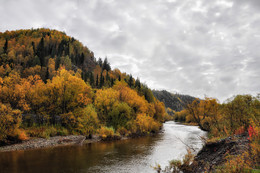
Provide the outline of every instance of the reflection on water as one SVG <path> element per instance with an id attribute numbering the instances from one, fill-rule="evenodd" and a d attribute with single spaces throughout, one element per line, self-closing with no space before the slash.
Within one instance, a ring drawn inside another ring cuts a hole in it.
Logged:
<path id="1" fill-rule="evenodd" d="M 82 146 L 70 146 L 35 150 L 25 151 L 19 151 L 4 153 L 0 153 L 0 172 L 17 173 L 59 173 L 57 172 L 64 173 L 76 172 L 85 173 L 89 172 L 98 173 L 113 173 L 117 172 L 128 173 L 137 172 L 139 173 L 154 172 L 151 166 L 153 166 L 158 163 L 165 167 L 171 159 L 179 159 L 186 154 L 186 147 L 183 142 L 198 150 L 203 146 L 198 136 L 206 136 L 206 133 L 194 126 L 187 126 L 178 124 L 174 122 L 168 122 L 164 124 L 164 133 L 158 135 L 154 137 L 148 137 L 111 142 L 106 142 L 90 144 Z"/>

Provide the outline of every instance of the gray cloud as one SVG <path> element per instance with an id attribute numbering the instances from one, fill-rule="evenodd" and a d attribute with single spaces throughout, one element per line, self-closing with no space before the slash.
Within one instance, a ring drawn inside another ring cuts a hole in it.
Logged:
<path id="1" fill-rule="evenodd" d="M 235 94 L 258 94 L 260 87 L 260 30 L 260 5 L 259 0 L 216 0 L 212 1 L 202 0 L 120 0 L 43 0 L 36 1 L 30 0 L 0 0 L 0 23 L 1 21 L 0 31 L 28 28 L 46 27 L 61 30 L 78 39 L 95 52 L 96 57 L 103 57 L 107 56 L 113 67 L 140 77 L 143 82 L 147 83 L 149 87 L 157 89 L 165 89 L 201 97 L 205 95 L 219 98 L 221 101 Z"/>

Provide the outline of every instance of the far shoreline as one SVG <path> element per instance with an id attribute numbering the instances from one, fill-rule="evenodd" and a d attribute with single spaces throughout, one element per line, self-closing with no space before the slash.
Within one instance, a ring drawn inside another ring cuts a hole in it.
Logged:
<path id="1" fill-rule="evenodd" d="M 97 135 L 92 135 L 92 138 L 90 139 L 83 135 L 74 135 L 60 136 L 56 136 L 48 138 L 32 138 L 23 142 L 9 145 L 1 146 L 0 147 L 0 153 L 7 152 L 20 151 L 24 151 L 38 149 L 54 148 L 58 147 L 67 146 L 82 146 L 86 144 L 96 143 L 101 142 L 108 142 L 124 140 L 137 138 L 151 136 L 161 133 L 163 133 L 162 128 L 161 130 L 155 133 L 143 134 L 134 134 L 130 136 L 127 137 L 123 136 L 117 136 L 109 138 L 103 139 Z"/>

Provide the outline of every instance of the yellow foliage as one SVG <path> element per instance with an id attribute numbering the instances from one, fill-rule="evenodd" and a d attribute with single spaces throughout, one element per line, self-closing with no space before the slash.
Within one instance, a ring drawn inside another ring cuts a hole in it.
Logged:
<path id="1" fill-rule="evenodd" d="M 159 122 L 163 122 L 165 118 L 166 114 L 165 107 L 164 103 L 157 100 L 156 100 L 154 104 L 155 109 L 154 118 L 155 119 L 159 121 Z"/>
<path id="2" fill-rule="evenodd" d="M 103 139 L 110 138 L 114 136 L 115 135 L 114 130 L 113 128 L 110 128 L 102 126 L 98 131 L 99 136 Z"/>
<path id="3" fill-rule="evenodd" d="M 63 125 L 68 128 L 71 132 L 77 132 L 81 134 L 88 135 L 93 134 L 99 126 L 99 122 L 96 111 L 92 104 L 91 104 L 84 108 L 82 108 L 76 109 L 73 113 L 71 112 L 64 114 L 61 115 Z"/>
<path id="4" fill-rule="evenodd" d="M 0 140 L 5 140 L 7 136 L 15 136 L 18 129 L 20 125 L 22 119 L 21 115 L 21 111 L 17 110 L 13 110 L 9 105 L 5 105 L 1 103 L 0 104 Z"/>
<path id="5" fill-rule="evenodd" d="M 27 68 L 23 71 L 23 76 L 26 77 L 33 75 L 41 75 L 41 66 L 37 65 L 36 66 Z"/>
<path id="6" fill-rule="evenodd" d="M 10 74 L 11 75 L 5 77 L 3 81 L 3 86 L 2 84 L 1 89 L 0 98 L 3 103 L 9 103 L 15 108 L 20 109 L 23 111 L 28 111 L 30 110 L 30 106 L 27 100 L 27 96 L 30 90 L 31 86 L 30 82 L 26 79 L 20 78 L 20 74 L 14 72 Z"/>
<path id="7" fill-rule="evenodd" d="M 227 173 L 233 173 L 252 172 L 250 171 L 252 168 L 252 161 L 249 156 L 249 154 L 248 152 L 244 152 L 243 154 L 236 156 L 229 156 L 229 155 L 226 157 L 227 161 L 225 163 L 223 168 L 219 170 L 222 170 Z"/>
<path id="8" fill-rule="evenodd" d="M 97 90 L 94 104 L 98 112 L 99 119 L 104 122 L 106 122 L 108 113 L 118 104 L 119 104 L 119 92 L 111 88 L 107 89 L 103 89 Z"/>
<path id="9" fill-rule="evenodd" d="M 191 120 L 193 120 L 192 115 L 189 115 L 187 110 L 185 109 L 179 112 L 175 112 L 174 117 L 175 121 L 186 122 L 190 123 L 191 122 L 195 122 Z"/>
<path id="10" fill-rule="evenodd" d="M 69 72 L 64 69 L 60 69 L 62 70 L 58 71 L 58 75 L 54 77 L 53 78 L 52 80 L 47 82 L 46 89 L 45 93 L 49 96 L 47 101 L 49 106 L 53 110 L 54 108 L 56 113 L 66 113 L 72 111 L 76 108 L 79 107 L 83 107 L 87 105 L 92 102 L 92 92 L 91 87 L 82 80 L 82 79 L 75 76 Z M 56 106 L 53 108 L 51 107 Z"/>
<path id="11" fill-rule="evenodd" d="M 207 96 L 204 100 L 200 100 L 198 99 L 194 100 L 191 104 L 188 104 L 186 110 L 189 116 L 188 121 L 192 121 L 198 124 L 201 129 L 208 131 L 210 131 L 211 127 L 212 127 L 216 128 L 220 130 L 219 121 L 221 114 L 220 116 L 219 105 L 218 100 L 217 100 L 213 98 L 207 98 Z"/>
<path id="12" fill-rule="evenodd" d="M 141 133 L 154 132 L 158 131 L 160 128 L 161 127 L 160 123 L 156 122 L 152 117 L 148 116 L 145 114 L 138 114 L 136 120 L 136 122 L 138 129 Z"/>
<path id="13" fill-rule="evenodd" d="M 120 92 L 119 97 L 120 101 L 126 102 L 131 108 L 133 108 L 136 113 L 147 113 L 148 111 L 148 103 L 144 98 L 144 97 L 139 96 L 137 92 L 129 88 L 126 83 L 121 81 L 122 82 L 117 81 L 113 88 L 118 91 Z"/>

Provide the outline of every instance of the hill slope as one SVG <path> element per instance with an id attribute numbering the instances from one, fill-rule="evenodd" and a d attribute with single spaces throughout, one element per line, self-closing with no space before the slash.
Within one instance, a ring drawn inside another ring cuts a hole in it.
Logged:
<path id="1" fill-rule="evenodd" d="M 177 94 L 173 94 L 165 90 L 160 91 L 154 90 L 152 91 L 154 95 L 157 99 L 165 104 L 165 107 L 169 108 L 177 112 L 178 112 L 184 109 L 186 107 L 184 106 L 191 103 L 197 98 L 187 95 Z"/>

